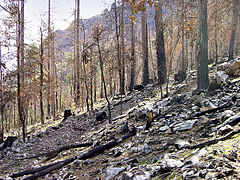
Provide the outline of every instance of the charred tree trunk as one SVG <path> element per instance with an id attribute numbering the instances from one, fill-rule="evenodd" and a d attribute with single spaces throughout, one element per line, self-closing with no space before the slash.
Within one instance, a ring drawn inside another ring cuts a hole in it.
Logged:
<path id="1" fill-rule="evenodd" d="M 145 8 L 143 12 L 142 10 L 141 20 L 142 26 L 142 44 L 143 60 L 143 80 L 142 78 L 143 85 L 145 85 L 149 84 L 149 75 L 148 58 L 148 34 L 147 29 L 148 31 L 147 24 L 147 17 Z"/>
<path id="2" fill-rule="evenodd" d="M 240 1 L 238 0 L 233 0 L 233 20 L 232 31 L 230 40 L 229 49 L 229 55 L 228 59 L 230 60 L 233 59 L 234 52 L 235 36 L 237 28 L 238 19 L 240 7 L 239 9 L 240 4 L 239 6 Z"/>
<path id="3" fill-rule="evenodd" d="M 1 48 L 1 41 L 0 43 L 0 77 L 1 75 L 0 80 L 0 84 L 1 82 L 0 86 L 1 90 L 0 88 L 0 98 L 1 102 L 0 106 L 1 116 L 1 122 L 0 137 L 0 145 L 3 141 L 4 133 L 4 110 L 3 95 L 3 75 L 2 71 L 3 65 L 2 61 Z"/>
<path id="4" fill-rule="evenodd" d="M 135 84 L 135 69 L 136 65 L 135 56 L 135 28 L 133 20 L 131 23 L 131 70 L 130 85 L 129 90 L 132 91 Z"/>
<path id="5" fill-rule="evenodd" d="M 76 48 L 76 100 L 78 105 L 80 102 L 80 85 L 81 87 L 80 80 L 80 50 L 79 37 L 80 33 L 79 22 L 80 18 L 79 20 L 80 12 L 80 1 L 78 0 L 76 0 L 76 46 L 75 44 Z"/>
<path id="6" fill-rule="evenodd" d="M 120 86 L 120 92 L 122 95 L 125 94 L 125 52 L 124 35 L 124 1 L 122 0 L 121 15 L 120 31 L 121 37 L 121 68 L 120 66 L 121 70 L 121 76 L 123 76 L 119 79 L 121 79 Z"/>
<path id="7" fill-rule="evenodd" d="M 102 54 L 100 46 L 100 36 L 102 31 L 97 27 L 96 26 L 95 38 L 97 45 L 99 55 L 100 67 L 101 73 L 101 77 L 104 89 L 105 96 L 108 106 L 108 112 L 109 114 L 108 115 L 110 125 L 112 123 L 111 116 L 111 106 L 110 102 L 108 98 L 106 85 L 104 75 L 103 65 Z"/>
<path id="8" fill-rule="evenodd" d="M 161 85 L 165 83 L 166 79 L 166 59 L 165 54 L 164 37 L 163 21 L 162 9 L 162 0 L 159 0 L 157 4 L 156 12 L 155 16 L 156 32 L 156 39 L 157 45 L 156 43 L 157 52 L 157 56 L 158 74 L 158 84 Z"/>
<path id="9" fill-rule="evenodd" d="M 39 94 L 40 98 L 40 115 L 41 123 L 44 124 L 44 116 L 43 101 L 43 35 L 41 27 L 40 29 L 41 37 L 40 52 L 40 61 L 41 59 L 40 66 L 40 90 Z"/>
<path id="10" fill-rule="evenodd" d="M 198 43 L 197 45 L 198 49 L 197 58 L 198 62 L 197 75 L 197 79 L 198 89 L 207 89 L 208 87 L 209 82 L 208 73 L 208 39 L 207 20 L 207 0 L 199 0 L 199 17 L 198 38 Z"/>
<path id="11" fill-rule="evenodd" d="M 122 64 L 121 66 L 120 50 L 120 44 L 119 35 L 120 37 L 119 33 L 118 20 L 117 5 L 117 1 L 115 0 L 115 24 L 116 37 L 117 53 L 118 66 L 119 78 L 119 91 L 121 94 L 121 89 L 122 89 L 121 85 L 122 79 L 121 80 L 122 76 L 122 72 L 121 70 Z"/>

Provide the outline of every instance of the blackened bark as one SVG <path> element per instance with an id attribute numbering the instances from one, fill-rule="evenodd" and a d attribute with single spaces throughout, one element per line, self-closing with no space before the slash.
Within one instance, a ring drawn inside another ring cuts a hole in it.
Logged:
<path id="1" fill-rule="evenodd" d="M 159 0 L 157 5 L 155 17 L 156 31 L 156 40 L 157 56 L 158 74 L 158 84 L 161 85 L 165 83 L 166 81 L 166 60 L 165 53 L 164 38 L 164 34 L 162 14 L 162 0 Z"/>
<path id="2" fill-rule="evenodd" d="M 229 55 L 228 59 L 230 60 L 233 59 L 234 51 L 235 38 L 237 26 L 239 13 L 240 8 L 238 7 L 240 6 L 239 3 L 240 3 L 239 0 L 233 0 L 233 23 L 231 37 L 229 47 Z"/>
<path id="3" fill-rule="evenodd" d="M 142 13 L 141 17 L 142 19 L 141 18 L 142 24 L 142 44 L 143 60 L 143 64 L 144 62 L 143 69 L 143 78 L 142 82 L 144 86 L 145 85 L 149 84 L 149 75 L 148 58 L 148 35 L 147 28 L 148 30 L 147 25 L 147 19 L 146 15 L 147 17 L 145 10 L 143 10 Z"/>
<path id="4" fill-rule="evenodd" d="M 207 89 L 208 87 L 209 82 L 208 73 L 208 39 L 207 20 L 207 0 L 199 0 L 199 17 L 198 38 L 198 48 L 197 59 L 198 63 L 197 74 L 197 79 L 198 89 Z"/>

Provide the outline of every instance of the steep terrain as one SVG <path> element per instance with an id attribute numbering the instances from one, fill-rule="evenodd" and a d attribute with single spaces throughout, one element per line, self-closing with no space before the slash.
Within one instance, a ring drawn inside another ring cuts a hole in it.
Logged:
<path id="1" fill-rule="evenodd" d="M 145 87 L 143 91 L 135 91 L 122 98 L 123 104 L 121 108 L 119 96 L 112 99 L 113 124 L 109 124 L 107 120 L 96 122 L 96 112 L 82 113 L 76 111 L 74 115 L 64 120 L 60 117 L 55 120 L 51 120 L 52 126 L 46 125 L 32 129 L 26 144 L 22 143 L 20 139 L 15 141 L 12 147 L 0 151 L 0 172 L 2 179 L 7 179 L 11 174 L 38 167 L 74 157 L 73 161 L 58 169 L 40 177 L 39 179 L 155 179 L 219 179 L 223 178 L 236 179 L 240 178 L 239 153 L 240 129 L 239 125 L 240 115 L 240 100 L 239 96 L 240 82 L 239 74 L 240 70 L 240 58 L 228 63 L 223 58 L 220 66 L 209 65 L 211 83 L 208 91 L 196 91 L 196 71 L 189 72 L 187 80 L 181 84 L 177 84 L 170 78 L 169 97 L 160 98 L 160 87 L 152 84 Z M 30 157 L 54 150 L 70 144 L 89 143 L 94 143 L 88 147 L 73 148 L 50 154 L 31 158 Z M 110 142 L 116 142 L 112 147 L 90 158 L 84 159 L 82 155 Z M 130 132 L 137 132 L 127 139 L 120 139 L 125 136 Z M 104 111 L 106 107 L 104 100 L 98 111 Z M 119 114 L 122 107 L 123 115 Z M 146 123 L 152 120 L 152 123 Z"/>

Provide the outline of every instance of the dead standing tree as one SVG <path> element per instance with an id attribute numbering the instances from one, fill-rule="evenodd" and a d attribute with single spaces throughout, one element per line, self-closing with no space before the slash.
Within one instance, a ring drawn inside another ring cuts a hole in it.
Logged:
<path id="1" fill-rule="evenodd" d="M 104 76 L 103 65 L 102 53 L 100 45 L 101 36 L 104 31 L 104 27 L 103 27 L 99 24 L 98 24 L 94 26 L 92 36 L 96 44 L 98 50 L 99 56 L 100 65 L 101 75 L 102 82 L 104 87 L 105 97 L 108 105 L 109 119 L 109 123 L 113 122 L 111 120 L 111 115 L 110 102 L 107 95 L 107 90 Z"/>

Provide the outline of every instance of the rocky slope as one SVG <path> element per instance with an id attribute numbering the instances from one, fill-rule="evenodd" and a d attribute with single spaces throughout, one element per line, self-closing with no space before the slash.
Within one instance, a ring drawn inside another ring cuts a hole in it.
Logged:
<path id="1" fill-rule="evenodd" d="M 190 72 L 186 81 L 181 84 L 174 84 L 173 80 L 170 81 L 170 93 L 168 97 L 161 99 L 159 87 L 154 85 L 147 85 L 143 91 L 132 93 L 123 97 L 122 116 L 120 112 L 120 100 L 117 96 L 112 101 L 113 124 L 108 124 L 107 119 L 100 123 L 95 120 L 95 112 L 87 113 L 80 113 L 76 111 L 74 115 L 65 120 L 60 119 L 53 121 L 54 125 L 42 127 L 33 131 L 24 145 L 19 139 L 15 141 L 12 147 L 0 151 L 0 172 L 2 179 L 10 179 L 11 174 L 73 157 L 77 157 L 74 161 L 59 169 L 40 177 L 40 179 L 130 179 L 138 180 L 153 179 L 238 179 L 240 175 L 239 153 L 240 129 L 239 125 L 240 115 L 240 100 L 239 96 L 240 84 L 239 72 L 240 68 L 240 58 L 231 62 L 227 62 L 223 59 L 219 66 L 209 65 L 211 83 L 208 91 L 193 91 L 196 87 L 196 71 Z M 136 129 L 136 135 L 122 141 L 112 148 L 85 160 L 80 160 L 81 155 L 95 148 L 121 138 L 132 129 Z M 26 158 L 42 153 L 50 151 L 66 145 L 93 142 L 93 145 L 88 147 L 74 148 L 60 152 L 54 157 L 42 156 L 30 159 Z M 99 110 L 103 111 L 107 107 L 103 104 Z M 150 127 L 148 121 L 153 120 Z"/>

